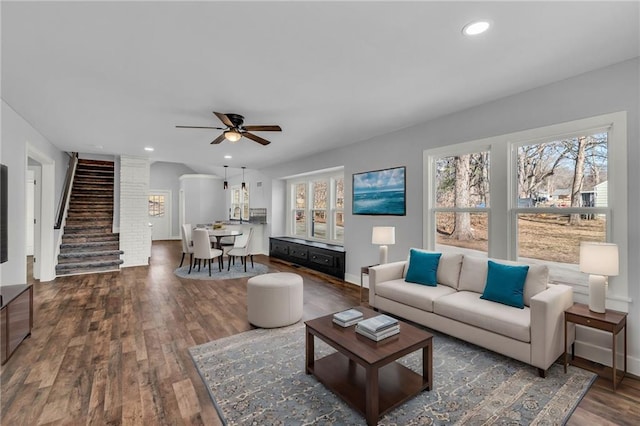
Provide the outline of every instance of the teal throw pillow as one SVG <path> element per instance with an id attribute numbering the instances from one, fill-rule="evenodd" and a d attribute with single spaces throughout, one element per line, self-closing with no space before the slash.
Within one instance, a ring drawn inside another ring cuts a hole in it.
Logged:
<path id="1" fill-rule="evenodd" d="M 415 283 L 430 286 L 437 286 L 437 270 L 441 253 L 433 253 L 412 249 L 410 250 L 409 267 L 405 279 L 406 282 Z"/>
<path id="2" fill-rule="evenodd" d="M 525 283 L 529 267 L 528 265 L 518 266 L 514 266 L 497 263 L 489 260 L 487 278 L 485 288 L 481 298 L 522 309 L 524 308 L 524 300 L 523 296 Z"/>

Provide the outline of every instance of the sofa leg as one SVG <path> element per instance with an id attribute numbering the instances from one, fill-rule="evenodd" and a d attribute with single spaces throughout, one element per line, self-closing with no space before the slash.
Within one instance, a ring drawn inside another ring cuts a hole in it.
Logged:
<path id="1" fill-rule="evenodd" d="M 538 367 L 538 371 L 539 377 L 544 378 L 546 378 L 547 370 L 546 370 L 539 368 Z"/>

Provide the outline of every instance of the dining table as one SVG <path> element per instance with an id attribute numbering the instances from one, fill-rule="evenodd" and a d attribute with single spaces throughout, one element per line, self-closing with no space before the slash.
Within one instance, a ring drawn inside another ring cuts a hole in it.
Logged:
<path id="1" fill-rule="evenodd" d="M 216 240 L 215 244 L 215 248 L 222 250 L 221 239 L 225 237 L 236 237 L 242 235 L 242 231 L 235 230 L 219 229 L 207 229 L 210 237 L 214 237 Z"/>

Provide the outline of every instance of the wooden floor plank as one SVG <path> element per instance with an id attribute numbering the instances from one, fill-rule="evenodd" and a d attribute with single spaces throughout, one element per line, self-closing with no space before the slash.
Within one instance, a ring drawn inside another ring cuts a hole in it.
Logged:
<path id="1" fill-rule="evenodd" d="M 66 276 L 47 283 L 32 282 L 34 286 L 34 326 L 31 337 L 25 340 L 8 362 L 0 368 L 1 394 L 0 425 L 66 424 L 181 425 L 222 425 L 208 393 L 188 353 L 188 347 L 253 329 L 246 315 L 246 279 L 228 280 L 195 280 L 178 278 L 172 273 L 179 263 L 182 252 L 180 241 L 153 242 L 150 266 L 125 268 L 121 271 L 96 275 Z M 607 380 L 599 379 L 589 391 L 569 421 L 568 425 L 603 424 L 637 424 L 640 416 L 640 380 L 625 378 L 614 395 Z M 358 305 L 359 288 L 348 283 L 262 256 L 256 256 L 255 260 L 268 266 L 271 271 L 294 272 L 304 277 L 304 320 Z"/>

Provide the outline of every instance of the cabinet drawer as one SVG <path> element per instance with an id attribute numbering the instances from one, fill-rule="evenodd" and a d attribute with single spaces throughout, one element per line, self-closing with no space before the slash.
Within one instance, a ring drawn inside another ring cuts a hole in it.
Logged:
<path id="1" fill-rule="evenodd" d="M 290 248 L 289 246 L 289 255 L 293 258 L 304 260 L 308 260 L 308 250 L 304 247 L 295 246 L 291 246 Z"/>
<path id="2" fill-rule="evenodd" d="M 333 267 L 335 263 L 335 259 L 334 256 L 315 251 L 309 250 L 309 260 L 314 263 L 326 266 Z"/>
<path id="3" fill-rule="evenodd" d="M 271 253 L 275 255 L 289 255 L 289 246 L 284 244 L 280 244 L 276 242 L 272 242 L 271 247 Z"/>
<path id="4" fill-rule="evenodd" d="M 612 324 L 605 321 L 597 320 L 599 319 L 588 318 L 570 313 L 565 313 L 566 320 L 573 323 L 590 327 L 595 328 L 600 330 L 613 332 L 615 329 L 615 324 Z"/>

